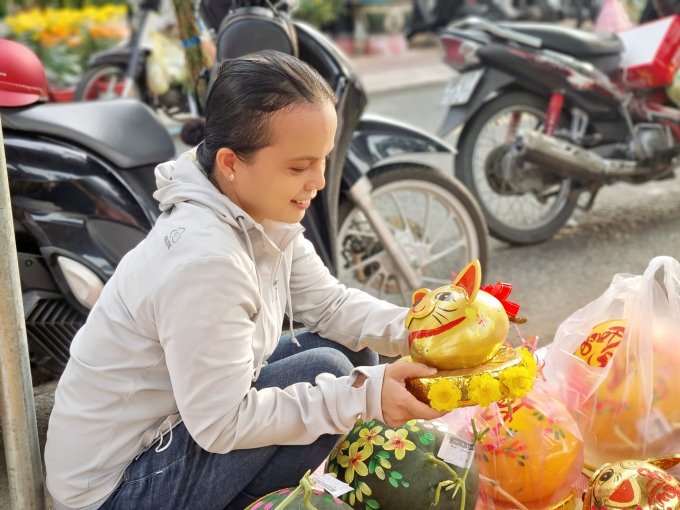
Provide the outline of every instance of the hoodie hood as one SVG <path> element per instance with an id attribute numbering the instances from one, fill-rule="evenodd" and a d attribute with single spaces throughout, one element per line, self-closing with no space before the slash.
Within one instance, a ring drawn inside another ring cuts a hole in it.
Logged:
<path id="1" fill-rule="evenodd" d="M 177 204 L 183 202 L 194 202 L 210 209 L 224 221 L 237 228 L 241 228 L 236 219 L 239 215 L 244 218 L 248 227 L 262 228 L 249 215 L 218 190 L 199 167 L 196 157 L 196 150 L 194 149 L 183 154 L 175 161 L 170 161 L 157 166 L 155 172 L 157 191 L 152 195 L 160 204 L 160 211 L 165 212 L 171 209 Z"/>

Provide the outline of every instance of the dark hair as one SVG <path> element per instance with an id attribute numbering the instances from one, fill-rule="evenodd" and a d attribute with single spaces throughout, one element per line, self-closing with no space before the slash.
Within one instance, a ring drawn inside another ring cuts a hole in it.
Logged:
<path id="1" fill-rule="evenodd" d="M 182 131 L 182 139 L 192 146 L 204 141 L 198 148 L 197 160 L 210 177 L 213 170 L 216 153 L 222 148 L 231 148 L 241 160 L 248 161 L 256 152 L 274 143 L 273 136 L 269 128 L 269 119 L 275 112 L 297 103 L 316 104 L 335 101 L 334 93 L 325 80 L 311 67 L 295 57 L 276 51 L 262 51 L 222 63 L 207 99 L 205 111 L 205 120 L 199 119 L 186 123 Z"/>

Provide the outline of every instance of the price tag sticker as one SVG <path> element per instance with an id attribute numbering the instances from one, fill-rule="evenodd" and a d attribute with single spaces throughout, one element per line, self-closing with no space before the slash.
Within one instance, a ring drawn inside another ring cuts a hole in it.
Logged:
<path id="1" fill-rule="evenodd" d="M 673 431 L 672 427 L 662 412 L 657 408 L 653 408 L 649 414 L 648 419 L 644 417 L 640 419 L 636 422 L 636 426 L 639 436 L 644 439 L 647 443 L 652 443 L 657 441 Z"/>
<path id="2" fill-rule="evenodd" d="M 353 490 L 353 488 L 348 484 L 339 480 L 328 474 L 312 477 L 310 480 L 322 487 L 334 497 L 338 497 Z"/>
<path id="3" fill-rule="evenodd" d="M 466 469 L 471 466 L 474 455 L 474 449 L 473 444 L 450 433 L 447 433 L 444 439 L 437 455 L 439 458 L 450 464 Z"/>

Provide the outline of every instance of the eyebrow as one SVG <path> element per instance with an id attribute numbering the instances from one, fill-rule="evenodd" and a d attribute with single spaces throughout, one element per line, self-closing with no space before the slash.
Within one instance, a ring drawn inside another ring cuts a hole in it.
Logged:
<path id="1" fill-rule="evenodd" d="M 293 158 L 292 158 L 287 161 L 315 161 L 322 160 L 329 156 L 330 152 L 325 156 L 321 158 L 319 158 L 315 156 L 300 156 Z M 331 149 L 331 153 L 332 151 L 334 149 Z"/>

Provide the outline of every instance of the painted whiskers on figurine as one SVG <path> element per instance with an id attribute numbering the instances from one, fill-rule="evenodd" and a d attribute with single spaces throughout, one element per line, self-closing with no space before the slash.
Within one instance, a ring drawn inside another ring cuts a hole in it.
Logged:
<path id="1" fill-rule="evenodd" d="M 411 379 L 406 387 L 420 400 L 439 410 L 451 410 L 457 407 L 480 405 L 484 407 L 507 398 L 520 398 L 532 388 L 537 369 L 533 353 L 526 349 L 517 350 L 505 345 L 510 321 L 522 323 L 527 321 L 517 316 L 519 305 L 507 301 L 512 289 L 512 285 L 501 283 L 480 289 L 481 273 L 480 262 L 475 260 L 466 266 L 451 284 L 432 290 L 423 288 L 414 293 L 412 306 L 405 322 L 409 331 L 410 361 L 419 362 L 438 369 L 438 373 L 431 377 Z"/>
<path id="2" fill-rule="evenodd" d="M 622 509 L 641 510 L 680 510 L 680 483 L 665 471 L 680 464 L 680 454 L 665 456 L 652 458 L 645 461 L 627 460 L 605 465 L 596 471 L 592 477 L 589 486 L 583 494 L 583 510 L 618 510 Z"/>

